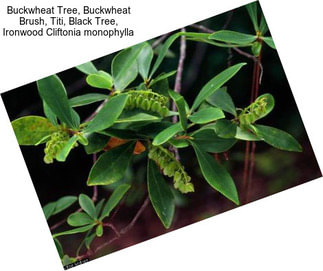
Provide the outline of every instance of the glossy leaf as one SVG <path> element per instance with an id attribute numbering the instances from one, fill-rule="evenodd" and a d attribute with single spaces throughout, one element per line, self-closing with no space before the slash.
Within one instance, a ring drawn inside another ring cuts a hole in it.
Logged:
<path id="1" fill-rule="evenodd" d="M 105 201 L 105 199 L 102 199 L 97 203 L 96 208 L 96 213 L 97 217 L 100 217 L 100 214 L 102 210 L 103 205 Z"/>
<path id="2" fill-rule="evenodd" d="M 251 44 L 253 42 L 257 39 L 257 36 L 255 35 L 246 34 L 238 32 L 227 30 L 221 30 L 215 32 L 209 36 L 209 39 L 229 43 L 241 45 Z"/>
<path id="3" fill-rule="evenodd" d="M 175 209 L 174 198 L 170 188 L 166 183 L 159 171 L 159 170 L 155 162 L 149 159 L 148 161 L 147 184 L 149 196 L 151 202 L 156 213 L 163 224 L 165 228 L 170 228 L 173 218 Z"/>
<path id="4" fill-rule="evenodd" d="M 153 50 L 151 46 L 148 42 L 145 42 L 143 47 L 137 59 L 138 67 L 139 74 L 142 76 L 143 80 L 146 80 L 148 77 L 148 75 L 152 59 L 153 59 Z"/>
<path id="5" fill-rule="evenodd" d="M 257 2 L 253 2 L 251 3 L 247 5 L 246 4 L 246 8 L 248 12 L 254 27 L 255 32 L 257 32 L 259 29 L 258 25 L 257 8 Z"/>
<path id="6" fill-rule="evenodd" d="M 240 140 L 251 141 L 261 141 L 261 138 L 260 138 L 256 135 L 250 131 L 245 129 L 243 129 L 238 126 L 236 132 L 235 138 Z"/>
<path id="7" fill-rule="evenodd" d="M 36 145 L 39 141 L 45 137 L 50 135 L 54 132 L 57 131 L 57 127 L 55 126 L 44 117 L 36 116 L 25 116 L 12 121 L 12 126 L 19 145 Z"/>
<path id="8" fill-rule="evenodd" d="M 267 93 L 262 95 L 261 95 L 254 101 L 256 102 L 261 101 L 259 100 L 265 99 L 266 105 L 266 110 L 256 118 L 256 120 L 260 119 L 266 116 L 274 109 L 275 103 L 274 97 L 271 94 Z"/>
<path id="9" fill-rule="evenodd" d="M 46 117 L 53 125 L 57 126 L 58 124 L 57 120 L 57 116 L 54 113 L 49 107 L 46 103 L 47 102 L 43 101 L 43 110 Z"/>
<path id="10" fill-rule="evenodd" d="M 183 139 L 177 139 L 173 138 L 168 141 L 171 145 L 172 145 L 177 148 L 184 148 L 189 146 L 189 142 L 187 140 Z"/>
<path id="11" fill-rule="evenodd" d="M 79 197 L 79 203 L 81 207 L 91 218 L 96 219 L 97 219 L 95 207 L 93 202 L 91 198 L 84 194 L 80 194 Z"/>
<path id="12" fill-rule="evenodd" d="M 165 42 L 161 48 L 159 52 L 158 56 L 153 66 L 149 76 L 149 79 L 151 79 L 154 74 L 157 70 L 160 65 L 165 57 L 167 53 L 169 48 L 172 44 L 180 35 L 180 33 L 176 33 L 172 35 L 171 35 Z"/>
<path id="13" fill-rule="evenodd" d="M 123 50 L 116 55 L 112 61 L 111 68 L 112 74 L 114 81 L 114 86 L 116 90 L 123 90 L 138 76 L 138 71 L 137 58 L 145 44 L 146 43 L 142 43 Z"/>
<path id="14" fill-rule="evenodd" d="M 268 30 L 268 28 L 264 15 L 262 15 L 261 18 L 259 29 L 260 32 L 263 37 L 267 32 Z"/>
<path id="15" fill-rule="evenodd" d="M 131 159 L 135 144 L 134 142 L 130 142 L 117 147 L 112 149 L 101 155 L 92 168 L 89 175 L 87 183 L 89 185 L 106 185 L 114 183 L 120 180 L 123 176 L 128 166 Z"/>
<path id="16" fill-rule="evenodd" d="M 204 151 L 214 153 L 219 153 L 224 152 L 228 150 L 236 143 L 236 139 L 228 138 L 222 138 L 218 136 L 216 134 L 214 129 L 200 129 L 192 134 L 193 138 L 194 138 L 194 142 L 200 146 Z"/>
<path id="17" fill-rule="evenodd" d="M 64 256 L 64 254 L 62 246 L 58 239 L 54 238 L 54 242 L 60 258 L 63 258 Z"/>
<path id="18" fill-rule="evenodd" d="M 239 200 L 237 190 L 234 182 L 232 178 L 225 168 L 221 165 L 209 154 L 203 151 L 203 149 L 197 144 L 191 142 L 197 157 L 202 173 L 204 177 L 209 184 L 209 185 L 222 194 L 230 200 L 234 202 L 235 204 L 239 205 Z"/>
<path id="19" fill-rule="evenodd" d="M 235 106 L 231 97 L 224 88 L 220 88 L 208 97 L 207 97 L 206 101 L 212 105 L 221 109 L 224 111 L 229 113 L 235 116 L 237 116 L 236 110 Z"/>
<path id="20" fill-rule="evenodd" d="M 212 107 L 208 107 L 210 108 L 206 108 L 202 109 L 190 116 L 189 115 L 189 120 L 193 122 L 193 123 L 202 124 L 214 121 L 225 117 L 225 116 L 222 110 L 218 108 Z"/>
<path id="21" fill-rule="evenodd" d="M 77 197 L 75 196 L 65 196 L 56 201 L 55 208 L 53 215 L 58 213 L 61 212 L 69 207 L 77 201 Z"/>
<path id="22" fill-rule="evenodd" d="M 228 68 L 219 74 L 214 77 L 205 85 L 204 86 L 194 101 L 193 106 L 192 104 L 191 112 L 193 112 L 202 102 L 216 91 L 224 84 L 234 76 L 246 63 L 240 63 L 235 65 Z"/>
<path id="23" fill-rule="evenodd" d="M 263 37 L 263 41 L 270 47 L 273 49 L 276 49 L 276 47 L 273 41 L 272 37 Z"/>
<path id="24" fill-rule="evenodd" d="M 55 202 L 51 202 L 47 204 L 42 208 L 46 219 L 47 220 L 51 217 L 55 209 L 56 204 Z"/>
<path id="25" fill-rule="evenodd" d="M 85 74 L 88 74 L 86 75 L 97 73 L 98 71 L 92 62 L 89 62 L 76 66 L 76 70 L 77 69 Z"/>
<path id="26" fill-rule="evenodd" d="M 86 77 L 86 81 L 88 84 L 89 85 L 96 88 L 105 89 L 111 89 L 113 85 L 113 80 L 112 76 L 108 73 L 104 71 L 101 70 L 94 74 L 90 74 Z"/>
<path id="27" fill-rule="evenodd" d="M 166 142 L 175 135 L 180 132 L 184 130 L 183 129 L 180 123 L 176 123 L 160 132 L 160 133 L 156 135 L 152 143 L 153 145 L 157 146 L 162 144 Z"/>
<path id="28" fill-rule="evenodd" d="M 92 218 L 87 214 L 83 212 L 75 212 L 68 216 L 67 221 L 67 223 L 71 226 L 77 227 L 86 225 L 95 223 L 94 219 Z"/>
<path id="29" fill-rule="evenodd" d="M 73 107 L 77 107 L 86 105 L 101 101 L 102 101 L 108 98 L 108 95 L 97 93 L 90 93 L 86 94 L 74 97 L 70 99 L 69 100 L 70 105 Z"/>
<path id="30" fill-rule="evenodd" d="M 176 92 L 172 91 L 168 91 L 169 95 L 173 101 L 174 101 L 178 111 L 179 115 L 180 122 L 183 129 L 184 130 L 188 129 L 187 128 L 187 117 L 186 106 L 186 102 L 183 96 L 182 96 Z"/>
<path id="31" fill-rule="evenodd" d="M 219 120 L 214 124 L 215 131 L 218 136 L 224 138 L 234 138 L 236 134 L 237 126 L 236 124 L 229 120 L 223 119 Z"/>
<path id="32" fill-rule="evenodd" d="M 87 133 L 103 130 L 113 125 L 114 123 L 118 118 L 122 112 L 125 106 L 128 96 L 127 94 L 121 94 L 116 96 L 109 99 L 108 101 L 102 108 L 98 113 L 89 123 L 84 132 Z"/>
<path id="33" fill-rule="evenodd" d="M 82 227 L 75 228 L 71 230 L 66 231 L 54 234 L 53 237 L 54 238 L 65 235 L 70 235 L 78 233 L 82 233 L 87 231 L 91 229 L 95 226 L 95 224 L 91 224 L 91 225 L 82 226 Z"/>
<path id="34" fill-rule="evenodd" d="M 88 141 L 88 143 L 84 148 L 87 154 L 93 154 L 102 150 L 106 145 L 110 138 L 109 136 L 104 135 L 96 133 L 89 133 L 91 134 L 87 134 L 86 137 Z"/>
<path id="35" fill-rule="evenodd" d="M 48 77 L 47 77 L 37 81 L 38 90 L 41 97 L 46 103 L 52 111 L 60 120 L 60 121 L 65 123 L 72 128 L 77 129 L 80 123 L 77 113 L 70 107 L 65 88 L 58 76 L 54 75 Z"/>
<path id="36" fill-rule="evenodd" d="M 286 132 L 276 128 L 268 126 L 262 125 L 253 125 L 252 127 L 254 128 L 254 132 L 267 143 L 272 146 L 279 149 L 288 151 L 301 152 L 302 148 L 295 138 Z"/>
<path id="37" fill-rule="evenodd" d="M 96 228 L 96 236 L 98 237 L 102 237 L 103 233 L 103 228 L 102 224 L 99 224 Z"/>
<path id="38" fill-rule="evenodd" d="M 100 217 L 100 220 L 102 220 L 106 217 L 108 217 L 113 209 L 117 206 L 124 196 L 129 189 L 130 187 L 130 185 L 126 184 L 121 184 L 115 189 L 109 198 L 102 211 L 102 213 Z"/>
<path id="39" fill-rule="evenodd" d="M 161 119 L 160 116 L 153 115 L 145 112 L 141 112 L 141 110 L 130 110 L 132 111 L 127 111 L 123 112 L 119 119 L 114 122 L 117 123 L 123 123 L 127 122 L 128 123 L 132 122 L 151 121 L 157 121 Z"/>
<path id="40" fill-rule="evenodd" d="M 66 143 L 62 149 L 56 156 L 57 161 L 64 162 L 69 154 L 71 150 L 75 145 L 78 139 L 78 137 L 79 136 L 75 135 L 69 139 Z"/>
<path id="41" fill-rule="evenodd" d="M 157 83 L 158 82 L 159 82 L 172 76 L 175 74 L 176 74 L 177 70 L 173 70 L 173 71 L 167 73 L 163 73 L 157 76 L 155 79 L 151 80 L 151 81 L 149 85 L 150 87 Z"/>

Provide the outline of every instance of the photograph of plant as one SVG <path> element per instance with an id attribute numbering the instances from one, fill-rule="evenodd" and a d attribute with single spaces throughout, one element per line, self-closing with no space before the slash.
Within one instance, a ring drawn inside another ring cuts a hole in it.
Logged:
<path id="1" fill-rule="evenodd" d="M 225 211 L 319 177 L 321 174 L 263 14 L 258 1 L 122 50 L 2 94 L 7 111 L 63 265 L 68 268 L 80 261 L 91 260 Z"/>

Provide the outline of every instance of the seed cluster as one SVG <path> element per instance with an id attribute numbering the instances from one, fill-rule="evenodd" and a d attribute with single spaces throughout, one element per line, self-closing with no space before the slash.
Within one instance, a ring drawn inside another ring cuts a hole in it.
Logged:
<path id="1" fill-rule="evenodd" d="M 194 185 L 190 182 L 191 178 L 184 169 L 183 165 L 176 159 L 173 153 L 166 149 L 160 146 L 152 146 L 148 154 L 149 158 L 156 162 L 163 171 L 163 174 L 169 177 L 173 177 L 174 187 L 182 193 L 194 192 Z"/>
<path id="2" fill-rule="evenodd" d="M 53 161 L 56 157 L 56 156 L 63 148 L 69 139 L 70 138 L 69 134 L 65 131 L 58 131 L 53 133 L 52 132 L 50 140 L 46 142 L 46 145 L 44 151 L 45 155 L 44 158 L 44 162 L 47 164 L 53 163 Z M 78 145 L 75 143 L 74 147 Z"/>
<path id="3" fill-rule="evenodd" d="M 126 93 L 129 94 L 126 106 L 125 108 L 131 110 L 135 108 L 139 108 L 145 110 L 155 112 L 159 114 L 160 116 L 164 117 L 168 116 L 169 112 L 169 110 L 167 106 L 168 98 L 164 96 L 157 93 L 153 92 L 150 90 L 131 90 Z"/>
<path id="4" fill-rule="evenodd" d="M 240 124 L 244 125 L 248 125 L 253 123 L 262 115 L 266 113 L 267 100 L 266 97 L 264 97 L 257 100 L 245 109 L 239 116 L 239 120 Z"/>

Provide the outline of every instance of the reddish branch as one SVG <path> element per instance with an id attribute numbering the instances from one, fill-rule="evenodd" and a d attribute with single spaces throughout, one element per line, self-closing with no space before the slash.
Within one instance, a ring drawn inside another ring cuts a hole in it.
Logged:
<path id="1" fill-rule="evenodd" d="M 110 228 L 114 231 L 115 235 L 115 236 L 106 242 L 99 246 L 93 250 L 89 250 L 84 254 L 80 256 L 77 257 L 77 260 L 79 260 L 90 257 L 94 255 L 104 248 L 108 246 L 115 241 L 124 235 L 130 230 L 131 230 L 149 203 L 149 197 L 147 197 L 142 205 L 139 209 L 136 214 L 128 225 L 123 228 L 119 231 L 111 224 L 109 223 L 104 223 L 103 226 L 106 226 Z"/>

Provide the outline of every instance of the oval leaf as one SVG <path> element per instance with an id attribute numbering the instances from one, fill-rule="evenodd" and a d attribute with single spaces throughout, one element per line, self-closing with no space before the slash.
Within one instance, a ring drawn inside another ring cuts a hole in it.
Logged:
<path id="1" fill-rule="evenodd" d="M 71 214 L 67 219 L 67 223 L 71 226 L 77 227 L 87 225 L 95 222 L 89 215 L 83 212 L 78 212 Z"/>
<path id="2" fill-rule="evenodd" d="M 81 207 L 91 218 L 96 219 L 97 219 L 95 207 L 93 201 L 88 196 L 84 194 L 80 194 L 79 197 L 79 203 Z"/>
<path id="3" fill-rule="evenodd" d="M 222 119 L 216 122 L 214 126 L 216 134 L 220 137 L 225 138 L 234 138 L 236 134 L 237 129 L 237 125 L 231 121 L 230 120 Z"/>
<path id="4" fill-rule="evenodd" d="M 165 228 L 170 228 L 173 218 L 175 209 L 174 198 L 170 188 L 166 183 L 159 171 L 158 167 L 153 161 L 149 159 L 148 161 L 147 184 L 149 196 L 151 202 L 156 213 L 163 224 Z"/>
<path id="5" fill-rule="evenodd" d="M 148 42 L 145 42 L 143 47 L 137 59 L 139 73 L 145 81 L 148 77 L 148 75 L 152 59 L 153 59 L 153 50 L 151 46 Z"/>
<path id="6" fill-rule="evenodd" d="M 47 204 L 42 208 L 46 219 L 47 221 L 50 218 L 53 213 L 55 209 L 56 204 L 55 202 L 51 202 Z"/>
<path id="7" fill-rule="evenodd" d="M 69 207 L 77 201 L 77 197 L 75 196 L 65 196 L 56 201 L 55 208 L 53 215 L 58 213 L 61 212 Z"/>
<path id="8" fill-rule="evenodd" d="M 114 183 L 120 180 L 123 176 L 126 170 L 131 159 L 135 144 L 135 142 L 130 142 L 117 147 L 112 149 L 101 155 L 97 161 L 93 166 L 90 172 L 89 177 L 87 183 L 89 185 L 106 185 Z"/>
<path id="9" fill-rule="evenodd" d="M 98 71 L 92 62 L 89 62 L 76 66 L 76 70 L 77 69 L 85 74 L 93 74 L 98 72 Z"/>
<path id="10" fill-rule="evenodd" d="M 95 133 L 91 133 L 86 135 L 86 139 L 88 140 L 88 143 L 84 148 L 87 154 L 93 154 L 102 150 L 106 145 L 110 138 L 111 137 L 101 134 Z"/>
<path id="11" fill-rule="evenodd" d="M 262 125 L 255 125 L 251 126 L 254 128 L 255 133 L 267 143 L 272 146 L 279 149 L 289 151 L 301 152 L 302 148 L 295 138 L 286 132 L 276 128 L 268 126 Z"/>
<path id="12" fill-rule="evenodd" d="M 86 77 L 86 81 L 88 84 L 89 85 L 96 88 L 105 89 L 111 89 L 113 85 L 113 79 L 110 74 L 109 74 L 104 71 L 98 71 L 98 72 L 94 74 L 90 74 Z"/>
<path id="13" fill-rule="evenodd" d="M 244 45 L 249 44 L 256 40 L 257 38 L 257 36 L 255 35 L 251 35 L 233 31 L 227 30 L 219 30 L 221 31 L 217 31 L 209 36 L 209 40 L 210 39 L 223 42 L 236 44 L 240 45 Z"/>
<path id="14" fill-rule="evenodd" d="M 275 101 L 273 96 L 270 94 L 266 93 L 258 97 L 255 101 L 255 103 L 263 98 L 266 103 L 266 107 L 264 108 L 267 109 L 254 120 L 256 120 L 260 119 L 264 117 L 270 113 L 273 109 L 275 105 Z"/>
<path id="15" fill-rule="evenodd" d="M 234 182 L 232 178 L 225 168 L 221 165 L 209 154 L 203 151 L 200 146 L 192 142 L 191 142 L 197 157 L 202 173 L 204 177 L 209 184 L 209 185 L 222 194 L 230 200 L 234 202 L 235 204 L 239 205 L 239 200 L 237 190 Z"/>
<path id="16" fill-rule="evenodd" d="M 113 125 L 114 123 L 118 118 L 122 112 L 125 106 L 128 96 L 127 94 L 121 94 L 116 96 L 109 99 L 109 100 L 102 108 L 98 113 L 89 123 L 84 132 L 89 133 L 98 131 L 103 130 Z"/>
<path id="17" fill-rule="evenodd" d="M 202 124 L 214 121 L 225 117 L 225 116 L 222 110 L 218 108 L 212 107 L 208 107 L 210 108 L 205 108 L 200 110 L 194 114 L 190 116 L 189 117 L 189 121 L 190 119 L 193 123 Z"/>
<path id="18" fill-rule="evenodd" d="M 199 93 L 194 102 L 192 106 L 191 111 L 192 112 L 208 97 L 216 91 L 224 84 L 236 74 L 246 63 L 240 63 L 235 65 L 228 68 L 222 72 L 211 79 L 202 89 Z"/>
<path id="19" fill-rule="evenodd" d="M 37 81 L 38 90 L 41 97 L 52 111 L 60 120 L 60 121 L 65 123 L 72 128 L 77 129 L 80 123 L 77 113 L 70 107 L 65 88 L 63 84 L 57 75 L 53 75 L 48 77 L 47 77 Z"/>
<path id="20" fill-rule="evenodd" d="M 180 123 L 177 123 L 165 129 L 156 135 L 152 143 L 154 146 L 160 145 L 166 142 L 175 135 L 179 132 L 183 131 L 183 129 Z"/>
<path id="21" fill-rule="evenodd" d="M 50 122 L 46 118 L 38 116 L 25 116 L 27 117 L 22 117 L 15 120 L 11 123 L 14 130 L 15 135 L 18 141 L 19 145 L 36 145 L 39 141 L 45 137 L 50 135 L 54 132 L 57 131 L 57 127 Z"/>
<path id="22" fill-rule="evenodd" d="M 121 184 L 123 185 L 119 185 L 113 192 L 109 198 L 107 202 L 102 211 L 102 213 L 100 219 L 101 220 L 109 216 L 111 211 L 115 208 L 124 196 L 129 189 L 130 187 L 130 185 L 126 184 Z"/>

